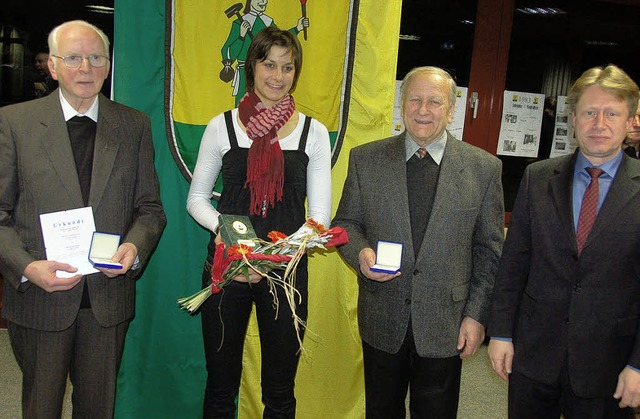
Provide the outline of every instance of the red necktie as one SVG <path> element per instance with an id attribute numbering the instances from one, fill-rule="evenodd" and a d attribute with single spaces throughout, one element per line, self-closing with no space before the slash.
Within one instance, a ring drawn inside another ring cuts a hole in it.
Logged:
<path id="1" fill-rule="evenodd" d="M 583 247 L 595 221 L 597 214 L 597 210 L 599 194 L 599 187 L 598 178 L 604 171 L 598 168 L 590 167 L 586 169 L 591 177 L 591 181 L 587 187 L 584 194 L 581 207 L 578 223 L 576 238 L 579 255 L 582 251 Z"/>

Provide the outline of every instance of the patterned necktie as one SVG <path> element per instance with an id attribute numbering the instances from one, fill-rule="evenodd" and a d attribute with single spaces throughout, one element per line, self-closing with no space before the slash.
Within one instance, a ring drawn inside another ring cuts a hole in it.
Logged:
<path id="1" fill-rule="evenodd" d="M 604 171 L 598 168 L 590 167 L 586 169 L 591 177 L 591 181 L 587 187 L 584 194 L 581 207 L 578 223 L 576 238 L 579 255 L 582 251 L 583 247 L 595 221 L 597 214 L 597 210 L 599 194 L 599 187 L 598 178 Z"/>
<path id="2" fill-rule="evenodd" d="M 426 149 L 421 147 L 421 148 L 418 149 L 416 153 L 417 153 L 419 158 L 422 159 L 427 156 L 428 153 Z"/>

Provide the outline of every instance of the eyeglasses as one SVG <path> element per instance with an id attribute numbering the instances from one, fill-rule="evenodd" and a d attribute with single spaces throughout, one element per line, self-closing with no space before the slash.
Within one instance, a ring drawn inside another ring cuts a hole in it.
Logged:
<path id="1" fill-rule="evenodd" d="M 90 66 L 97 68 L 104 67 L 109 59 L 105 56 L 101 55 L 91 55 L 87 56 L 73 55 L 63 56 L 65 57 L 54 55 L 51 56 L 61 59 L 64 65 L 69 68 L 76 68 L 80 67 L 85 59 L 89 62 Z"/>

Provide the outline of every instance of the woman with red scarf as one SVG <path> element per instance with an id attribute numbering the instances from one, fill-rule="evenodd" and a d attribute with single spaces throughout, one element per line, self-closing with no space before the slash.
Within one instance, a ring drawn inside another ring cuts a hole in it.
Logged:
<path id="1" fill-rule="evenodd" d="M 203 137 L 187 200 L 188 213 L 200 224 L 212 232 L 203 276 L 203 286 L 211 285 L 211 266 L 216 244 L 220 242 L 218 234 L 218 214 L 248 215 L 259 238 L 267 240 L 268 232 L 276 230 L 288 235 L 294 232 L 310 217 L 327 227 L 331 221 L 331 155 L 328 131 L 324 125 L 297 111 L 291 93 L 295 88 L 302 66 L 302 49 L 296 37 L 275 27 L 268 27 L 256 35 L 248 52 L 246 70 L 247 92 L 237 108 L 214 117 L 208 124 Z M 282 304 L 276 309 L 269 285 L 257 272 L 251 272 L 249 278 L 240 275 L 221 292 L 210 297 L 201 307 L 203 334 L 208 375 L 204 405 L 204 417 L 234 418 L 241 377 L 243 346 L 250 313 L 255 303 L 261 345 L 262 367 L 262 400 L 265 406 L 264 417 L 295 418 L 294 382 L 300 349 L 289 304 Z M 294 312 L 305 322 L 307 315 L 307 262 L 306 257 L 299 264 L 296 274 L 296 287 L 302 297 Z M 216 210 L 210 200 L 216 180 L 221 173 L 224 187 Z M 274 287 L 281 302 L 286 300 L 282 287 Z M 307 199 L 308 214 L 304 210 Z"/>

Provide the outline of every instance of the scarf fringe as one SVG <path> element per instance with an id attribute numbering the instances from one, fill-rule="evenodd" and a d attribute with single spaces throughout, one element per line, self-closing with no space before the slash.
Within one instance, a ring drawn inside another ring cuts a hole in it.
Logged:
<path id="1" fill-rule="evenodd" d="M 284 179 L 284 156 L 277 137 L 277 131 L 286 124 L 295 110 L 295 103 L 291 95 L 285 96 L 281 101 L 271 108 L 266 108 L 254 92 L 247 92 L 238 106 L 240 119 L 246 127 L 247 133 L 252 142 L 248 155 L 247 168 L 247 179 L 245 185 L 249 187 L 251 200 L 250 209 L 250 215 L 266 217 L 268 208 L 273 208 L 276 202 L 282 200 Z"/>

